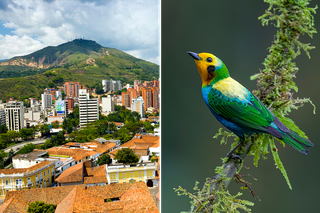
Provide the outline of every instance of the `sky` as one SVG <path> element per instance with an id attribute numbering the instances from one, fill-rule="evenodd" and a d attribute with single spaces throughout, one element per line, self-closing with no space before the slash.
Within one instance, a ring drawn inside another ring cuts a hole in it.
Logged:
<path id="1" fill-rule="evenodd" d="M 0 0 L 0 60 L 9 59 L 15 56 L 23 56 L 48 46 L 55 46 L 78 38 L 82 38 L 95 41 L 102 46 L 107 47 L 116 48 L 134 56 L 154 63 L 159 64 L 159 51 L 160 29 L 159 10 L 160 4 L 159 0 L 70 0 L 66 1 L 58 0 Z"/>

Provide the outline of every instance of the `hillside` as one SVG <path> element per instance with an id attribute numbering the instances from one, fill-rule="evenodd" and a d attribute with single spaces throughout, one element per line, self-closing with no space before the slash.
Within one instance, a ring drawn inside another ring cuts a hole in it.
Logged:
<path id="1" fill-rule="evenodd" d="M 15 57 L 4 62 L 0 63 L 0 93 L 0 100 L 5 100 L 11 97 L 17 98 L 26 96 L 39 98 L 44 88 L 49 87 L 49 84 L 57 86 L 62 86 L 64 82 L 71 81 L 78 81 L 85 85 L 92 85 L 96 83 L 101 83 L 101 79 L 109 79 L 120 80 L 124 83 L 128 83 L 132 84 L 135 79 L 144 80 L 154 80 L 159 78 L 159 66 L 155 64 L 136 58 L 122 51 L 112 48 L 103 47 L 95 42 L 81 39 L 77 39 L 73 41 L 65 43 L 55 47 L 47 47 L 28 55 L 19 57 Z M 26 76 L 15 78 L 5 78 L 14 76 Z"/>

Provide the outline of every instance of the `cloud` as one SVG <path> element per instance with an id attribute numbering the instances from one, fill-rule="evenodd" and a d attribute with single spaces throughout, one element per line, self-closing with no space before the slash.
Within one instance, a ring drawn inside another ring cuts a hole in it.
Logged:
<path id="1" fill-rule="evenodd" d="M 0 14 L 0 18 L 4 28 L 10 29 L 18 41 L 23 41 L 27 38 L 32 39 L 34 44 L 43 44 L 43 46 L 55 46 L 68 41 L 78 38 L 83 38 L 93 40 L 105 47 L 113 47 L 133 54 L 134 56 L 157 63 L 159 62 L 159 0 L 145 1 L 133 1 L 121 0 L 99 1 L 83 1 L 85 0 L 73 1 L 50 0 L 42 1 L 23 1 L 15 0 L 17 1 L 4 2 L 5 4 L 0 4 L 0 9 L 5 8 Z M 20 48 L 22 53 L 32 49 L 15 42 L 3 35 L 0 45 L 4 42 L 14 42 L 3 46 L 14 46 L 16 50 Z M 8 54 L 0 53 L 0 60 L 18 52 L 10 49 L 3 49 Z"/>

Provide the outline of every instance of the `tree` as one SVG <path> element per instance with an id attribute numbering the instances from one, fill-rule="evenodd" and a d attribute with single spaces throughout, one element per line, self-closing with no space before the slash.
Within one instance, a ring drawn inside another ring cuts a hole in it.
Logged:
<path id="1" fill-rule="evenodd" d="M 4 150 L 0 150 L 0 169 L 3 169 L 4 167 L 4 161 L 7 156 L 8 158 L 8 153 L 4 152 Z"/>
<path id="2" fill-rule="evenodd" d="M 119 149 L 114 159 L 117 160 L 118 163 L 122 163 L 127 164 L 137 163 L 139 160 L 138 156 L 136 155 L 135 154 L 132 149 L 128 148 L 121 148 L 123 149 Z"/>
<path id="3" fill-rule="evenodd" d="M 61 145 L 63 141 L 64 142 L 65 141 L 64 132 L 64 131 L 60 132 L 58 134 L 51 137 L 51 144 L 54 146 Z"/>
<path id="4" fill-rule="evenodd" d="M 30 138 L 33 138 L 35 131 L 35 129 L 33 128 L 23 128 L 19 131 L 21 138 L 22 136 L 23 140 L 26 140 Z"/>
<path id="5" fill-rule="evenodd" d="M 29 203 L 29 205 L 27 211 L 29 213 L 54 213 L 57 206 L 57 205 L 52 204 L 48 204 L 43 201 L 36 201 L 32 203 Z"/>
<path id="6" fill-rule="evenodd" d="M 43 124 L 42 126 L 41 124 L 40 131 L 42 137 L 45 136 L 49 135 L 50 133 L 50 129 L 48 124 Z"/>
<path id="7" fill-rule="evenodd" d="M 97 164 L 100 166 L 104 164 L 110 164 L 112 162 L 112 158 L 111 160 L 110 155 L 106 154 L 102 155 L 102 156 L 98 158 Z"/>
<path id="8" fill-rule="evenodd" d="M 35 145 L 31 143 L 29 143 L 25 145 L 20 149 L 19 150 L 16 154 L 26 154 L 31 152 L 35 149 Z"/>
<path id="9" fill-rule="evenodd" d="M 20 135 L 19 133 L 14 130 L 9 130 L 6 134 L 9 140 L 10 143 L 12 140 L 16 140 Z"/>
<path id="10" fill-rule="evenodd" d="M 8 130 L 6 125 L 0 125 L 0 135 L 2 133 L 6 133 Z"/>

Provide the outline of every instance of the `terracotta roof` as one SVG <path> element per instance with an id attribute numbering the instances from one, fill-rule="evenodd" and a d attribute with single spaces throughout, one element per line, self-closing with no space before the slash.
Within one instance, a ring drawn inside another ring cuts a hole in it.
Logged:
<path id="1" fill-rule="evenodd" d="M 86 170 L 88 177 L 84 177 L 84 184 L 103 183 L 107 183 L 106 169 L 106 165 L 101 165 L 103 166 L 97 167 L 86 168 Z"/>
<path id="2" fill-rule="evenodd" d="M 121 126 L 125 124 L 121 122 L 111 122 L 113 123 L 117 126 Z"/>
<path id="3" fill-rule="evenodd" d="M 82 162 L 76 165 L 72 166 L 64 171 L 55 181 L 61 183 L 62 183 L 81 182 L 82 184 L 83 178 L 83 163 L 85 162 Z"/>
<path id="4" fill-rule="evenodd" d="M 142 182 L 131 184 L 132 183 L 112 184 L 104 186 L 94 186 L 86 187 L 83 185 L 58 187 L 40 188 L 27 190 L 11 191 L 8 192 L 4 203 L 0 208 L 1 212 L 26 212 L 29 203 L 37 201 L 43 201 L 47 203 L 51 203 L 57 205 L 56 212 L 60 213 L 63 212 L 72 212 L 76 213 L 83 212 L 109 212 L 114 213 L 139 212 L 157 213 L 159 212 L 146 184 Z M 121 201 L 109 202 L 105 201 L 112 198 L 119 198 Z"/>
<path id="5" fill-rule="evenodd" d="M 72 157 L 76 162 L 87 157 L 88 156 L 92 156 L 96 154 L 97 154 L 97 152 L 89 150 L 77 149 L 70 149 L 62 147 L 52 147 L 54 148 L 47 149 L 48 153 L 52 155 L 63 155 Z"/>
<path id="6" fill-rule="evenodd" d="M 110 142 L 105 142 L 105 144 L 101 144 L 99 141 L 93 140 L 93 141 L 86 143 L 82 144 L 85 146 L 91 147 L 89 148 L 92 149 L 97 152 L 101 154 L 105 153 L 112 148 L 116 146 L 116 143 Z"/>
<path id="7" fill-rule="evenodd" d="M 0 208 L 0 212 L 8 213 L 15 212 L 15 213 L 26 212 L 28 207 L 28 204 L 32 202 L 39 201 L 44 201 L 45 203 L 49 203 L 57 205 L 58 204 L 76 187 L 80 187 L 85 188 L 84 184 L 79 186 L 74 186 L 56 187 L 40 188 L 24 190 L 10 191 L 8 191 L 6 196 L 5 201 L 1 206 Z"/>
<path id="8" fill-rule="evenodd" d="M 51 163 L 55 163 L 52 161 L 43 161 L 39 163 L 27 168 L 13 169 L 0 169 L 0 174 L 9 174 L 26 173 L 27 171 L 31 171 L 30 172 L 38 169 L 47 165 Z"/>

